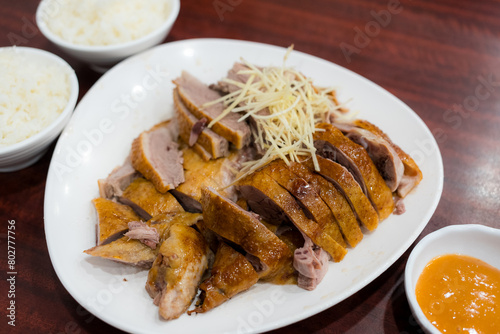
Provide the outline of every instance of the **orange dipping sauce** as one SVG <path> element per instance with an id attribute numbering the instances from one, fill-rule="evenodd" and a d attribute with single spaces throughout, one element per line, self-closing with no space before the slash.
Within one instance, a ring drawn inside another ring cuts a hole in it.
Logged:
<path id="1" fill-rule="evenodd" d="M 443 333 L 500 333 L 500 270 L 478 259 L 469 256 L 450 254 L 436 257 L 427 264 L 417 282 L 415 291 L 417 300 L 423 312 L 432 324 Z"/>

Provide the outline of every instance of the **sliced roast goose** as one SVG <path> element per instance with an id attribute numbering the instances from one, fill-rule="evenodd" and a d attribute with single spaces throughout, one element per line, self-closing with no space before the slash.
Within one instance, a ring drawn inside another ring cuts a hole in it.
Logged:
<path id="1" fill-rule="evenodd" d="M 304 211 L 309 218 L 313 219 L 322 227 L 323 231 L 329 235 L 341 246 L 345 248 L 346 244 L 342 235 L 339 227 L 330 209 L 308 182 L 294 173 L 286 163 L 280 159 L 276 159 L 261 170 L 270 176 L 281 186 L 289 191 L 303 208 Z M 340 261 L 343 257 L 338 258 L 334 258 L 334 261 Z"/>
<path id="2" fill-rule="evenodd" d="M 122 236 L 129 228 L 127 223 L 134 221 L 139 221 L 140 217 L 128 206 L 103 198 L 97 198 L 92 201 L 96 210 L 98 222 L 97 225 L 97 244 L 102 245 L 116 240 Z"/>
<path id="3" fill-rule="evenodd" d="M 166 320 L 175 319 L 185 313 L 195 296 L 203 274 L 208 267 L 209 259 L 211 252 L 203 237 L 194 228 L 179 224 L 174 224 L 169 231 L 169 236 L 161 245 L 157 256 L 148 274 L 146 289 L 149 294 L 154 300 L 155 305 L 159 305 L 159 313 L 162 318 Z"/>
<path id="4" fill-rule="evenodd" d="M 177 89 L 174 89 L 173 94 L 177 122 L 179 126 L 180 138 L 191 146 L 198 145 L 202 147 L 214 159 L 228 155 L 229 151 L 229 144 L 227 140 L 206 127 L 208 121 L 206 118 L 198 119 L 190 112 L 181 100 Z"/>
<path id="5" fill-rule="evenodd" d="M 201 212 L 201 205 L 202 187 L 209 186 L 219 190 L 223 196 L 230 198 L 232 200 L 236 200 L 236 195 L 234 187 L 229 185 L 235 180 L 237 171 L 239 170 L 239 162 L 244 151 L 242 150 L 232 153 L 227 157 L 206 161 L 199 156 L 191 147 L 183 149 L 185 181 L 171 192 L 181 204 L 187 212 Z"/>
<path id="6" fill-rule="evenodd" d="M 228 72 L 226 78 L 232 81 L 237 83 L 244 84 L 249 80 L 251 74 L 241 73 L 250 69 L 244 64 L 239 62 L 235 62 L 232 67 Z M 223 80 L 220 80 L 214 88 L 225 94 L 232 93 L 241 89 L 240 86 L 234 83 Z"/>
<path id="7" fill-rule="evenodd" d="M 139 240 L 140 242 L 153 249 L 156 249 L 157 244 L 160 242 L 160 237 L 158 231 L 154 228 L 141 221 L 133 221 L 128 223 L 129 231 L 124 234 L 127 238 Z"/>
<path id="8" fill-rule="evenodd" d="M 334 125 L 338 128 L 350 139 L 354 142 L 360 145 L 365 149 L 377 168 L 379 172 L 384 179 L 391 192 L 396 191 L 401 181 L 404 174 L 404 166 L 397 153 L 388 141 L 381 137 L 369 131 L 347 123 L 335 123 Z"/>
<path id="9" fill-rule="evenodd" d="M 157 125 L 150 130 L 142 133 L 132 142 L 131 158 L 133 167 L 140 172 L 145 178 L 151 181 L 159 192 L 164 193 L 180 184 L 184 181 L 184 175 L 182 165 L 182 152 L 179 151 L 177 141 L 178 135 L 178 131 L 175 123 L 168 121 Z"/>
<path id="10" fill-rule="evenodd" d="M 396 192 L 399 196 L 403 198 L 415 187 L 419 184 L 423 177 L 421 171 L 413 159 L 397 145 L 392 142 L 392 141 L 383 131 L 373 124 L 367 121 L 363 120 L 355 120 L 355 125 L 359 127 L 367 130 L 381 137 L 391 144 L 391 145 L 396 152 L 403 163 L 404 167 L 404 171 L 403 176 L 399 184 Z"/>
<path id="11" fill-rule="evenodd" d="M 122 195 L 123 190 L 134 180 L 141 175 L 133 167 L 129 156 L 125 161 L 123 165 L 115 168 L 109 175 L 106 179 L 98 179 L 99 192 L 101 197 L 109 199 L 113 199 Z"/>
<path id="12" fill-rule="evenodd" d="M 173 212 L 180 212 L 184 211 L 182 207 L 172 194 L 168 192 L 164 193 L 159 192 L 153 184 L 153 183 L 143 178 L 138 178 L 131 183 L 124 191 L 119 200 L 123 203 L 129 205 L 146 220 L 147 220 L 162 213 Z"/>
<path id="13" fill-rule="evenodd" d="M 390 215 L 394 208 L 394 203 L 391 192 L 366 151 L 363 147 L 355 143 L 343 135 L 341 131 L 332 125 L 327 123 L 319 123 L 316 127 L 321 130 L 314 133 L 315 146 L 318 150 L 318 154 L 325 156 L 334 161 L 338 162 L 347 168 L 352 172 L 354 176 L 380 216 L 380 219 L 384 219 Z"/>
<path id="14" fill-rule="evenodd" d="M 242 195 L 247 201 L 251 209 L 267 220 L 272 219 L 276 219 L 277 216 L 275 211 L 278 207 L 282 212 L 281 216 L 293 223 L 303 234 L 310 238 L 318 246 L 322 248 L 330 254 L 332 258 L 341 258 L 343 253 L 345 253 L 345 248 L 341 246 L 330 236 L 323 232 L 322 227 L 312 219 L 308 219 L 300 206 L 289 192 L 280 186 L 275 180 L 265 173 L 257 171 L 240 181 L 238 188 Z M 273 202 L 273 207 L 270 211 L 265 204 Z M 270 217 L 267 213 L 271 213 Z"/>
<path id="15" fill-rule="evenodd" d="M 199 287 L 201 291 L 200 300 L 200 305 L 190 312 L 199 313 L 204 313 L 220 305 L 239 293 L 247 290 L 258 281 L 259 276 L 251 264 L 246 257 L 221 241 L 215 255 L 215 259 L 211 271 L 210 277 L 203 281 Z"/>
<path id="16" fill-rule="evenodd" d="M 159 247 L 152 249 L 152 243 L 142 240 L 147 242 L 141 242 L 139 239 L 124 235 L 118 239 L 109 243 L 99 245 L 85 251 L 87 254 L 98 257 L 127 264 L 146 268 L 150 268 L 157 255 Z M 188 226 L 194 225 L 202 218 L 200 214 L 182 212 L 180 213 L 162 213 L 148 221 L 145 225 L 156 230 L 159 238 L 158 244 L 160 244 L 168 237 L 172 226 L 177 224 Z M 146 236 L 151 236 L 151 230 L 149 230 Z"/>
<path id="17" fill-rule="evenodd" d="M 135 239 L 131 239 L 125 236 L 123 236 L 112 242 L 94 247 L 84 251 L 85 253 L 96 257 L 100 257 L 106 259 L 143 268 L 150 268 L 156 256 L 156 251 L 146 245 Z"/>
<path id="18" fill-rule="evenodd" d="M 180 77 L 174 80 L 180 97 L 185 104 L 194 116 L 199 119 L 205 118 L 210 122 L 217 117 L 224 111 L 225 107 L 222 102 L 205 107 L 204 104 L 211 102 L 221 97 L 218 92 L 209 88 L 209 87 L 187 72 L 183 71 Z M 238 121 L 241 115 L 230 113 L 213 125 L 212 130 L 229 141 L 234 144 L 237 149 L 242 148 L 250 143 L 251 133 L 247 123 Z"/>
<path id="19" fill-rule="evenodd" d="M 337 189 L 333 184 L 320 175 L 314 172 L 314 167 L 311 160 L 308 160 L 301 163 L 293 162 L 290 165 L 291 170 L 297 175 L 307 181 L 310 186 L 316 191 L 329 207 L 335 217 L 338 224 L 345 239 L 351 247 L 355 247 L 364 237 L 357 220 L 356 215 L 348 201 L 342 192 Z"/>
<path id="20" fill-rule="evenodd" d="M 349 171 L 341 165 L 331 160 L 318 156 L 317 157 L 320 170 L 319 173 L 327 180 L 333 184 L 338 190 L 342 192 L 351 205 L 351 206 L 356 213 L 359 220 L 368 230 L 373 231 L 378 225 L 379 218 L 375 210 L 366 196 L 362 191 L 359 185 Z"/>
<path id="21" fill-rule="evenodd" d="M 205 187 L 202 191 L 202 197 L 201 201 L 202 205 L 204 224 L 213 231 L 224 238 L 240 246 L 249 254 L 257 258 L 263 264 L 262 269 L 258 272 L 260 277 L 264 278 L 270 276 L 272 277 L 283 265 L 287 259 L 293 257 L 287 245 L 282 241 L 272 232 L 263 225 L 256 216 L 244 210 L 229 199 L 223 197 L 214 189 L 210 187 Z"/>

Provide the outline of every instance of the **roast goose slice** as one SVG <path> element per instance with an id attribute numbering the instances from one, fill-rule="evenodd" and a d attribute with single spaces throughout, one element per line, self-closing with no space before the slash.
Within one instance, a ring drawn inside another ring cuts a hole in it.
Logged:
<path id="1" fill-rule="evenodd" d="M 214 189 L 206 186 L 202 191 L 202 202 L 204 224 L 213 231 L 224 238 L 242 247 L 245 251 L 258 259 L 262 264 L 262 268 L 258 271 L 259 277 L 263 278 L 274 275 L 292 255 L 287 245 L 261 223 L 256 215 L 244 210 L 229 199 L 223 197 Z"/>
<path id="2" fill-rule="evenodd" d="M 208 267 L 210 256 L 213 256 L 207 244 L 201 234 L 191 227 L 180 224 L 175 224 L 169 228 L 169 236 L 161 245 L 157 256 L 148 274 L 146 289 L 149 294 L 153 299 L 154 303 L 159 306 L 159 313 L 162 318 L 166 320 L 176 319 L 186 312 L 195 296 L 203 274 Z"/>
<path id="3" fill-rule="evenodd" d="M 109 243 L 121 237 L 128 229 L 128 223 L 134 221 L 140 220 L 140 217 L 128 206 L 103 198 L 96 198 L 92 200 L 97 214 L 97 244 L 100 245 Z"/>
<path id="4" fill-rule="evenodd" d="M 399 185 L 404 174 L 404 165 L 397 153 L 388 141 L 381 137 L 369 131 L 348 123 L 335 123 L 334 125 L 338 128 L 350 139 L 354 142 L 360 145 L 365 149 L 372 160 L 391 191 L 395 192 Z"/>
<path id="5" fill-rule="evenodd" d="M 195 212 L 201 212 L 201 199 L 203 187 L 212 187 L 216 189 L 220 189 L 222 195 L 236 201 L 236 193 L 234 187 L 229 185 L 235 180 L 237 172 L 239 168 L 239 161 L 243 152 L 242 150 L 233 152 L 227 157 L 217 159 L 208 161 L 205 160 L 191 148 L 183 148 L 185 181 L 171 192 L 183 206 L 186 211 Z"/>
<path id="6" fill-rule="evenodd" d="M 297 175 L 307 181 L 310 186 L 316 191 L 329 207 L 335 217 L 337 222 L 346 241 L 351 247 L 355 247 L 363 238 L 363 234 L 357 220 L 356 215 L 348 201 L 342 192 L 337 189 L 333 184 L 320 175 L 314 172 L 314 167 L 311 160 L 308 160 L 301 163 L 293 162 L 290 165 L 291 170 Z"/>
<path id="7" fill-rule="evenodd" d="M 143 178 L 138 178 L 131 183 L 124 191 L 119 200 L 123 203 L 132 206 L 135 210 L 139 212 L 142 217 L 147 220 L 162 213 L 171 212 L 184 212 L 183 208 L 171 193 L 162 193 L 156 190 L 155 186 L 149 181 Z M 144 211 L 149 217 L 145 217 Z"/>
<path id="8" fill-rule="evenodd" d="M 353 209 L 356 213 L 359 220 L 368 230 L 373 231 L 378 226 L 379 218 L 375 210 L 368 199 L 362 191 L 358 183 L 354 179 L 350 172 L 346 168 L 331 160 L 318 156 L 317 157 L 320 170 L 319 173 L 327 180 L 335 185 L 338 190 L 342 192 L 351 205 Z"/>
<path id="9" fill-rule="evenodd" d="M 199 303 L 198 307 L 187 313 L 204 313 L 222 304 L 239 293 L 247 290 L 257 282 L 259 277 L 252 265 L 246 258 L 246 257 L 221 241 L 215 255 L 214 263 L 211 269 L 210 277 L 203 281 L 199 287 L 201 291 Z"/>
<path id="10" fill-rule="evenodd" d="M 132 165 L 138 171 L 147 179 L 151 181 L 159 192 L 164 193 L 174 188 L 184 181 L 182 153 L 178 149 L 179 146 L 177 142 L 178 135 L 175 123 L 168 121 L 159 124 L 151 129 L 140 134 L 132 143 L 131 156 Z"/>
<path id="11" fill-rule="evenodd" d="M 342 132 L 331 124 L 325 123 L 321 123 L 315 126 L 320 130 L 314 133 L 315 146 L 318 150 L 318 154 L 338 162 L 348 168 L 353 174 L 370 201 L 378 213 L 381 220 L 385 219 L 391 214 L 394 209 L 394 203 L 392 193 L 372 161 L 363 147 L 355 143 L 343 135 Z"/>
<path id="12" fill-rule="evenodd" d="M 158 252 L 158 247 L 153 248 L 149 245 L 129 236 L 123 235 L 118 239 L 109 243 L 96 246 L 85 251 L 87 254 L 127 264 L 146 268 L 150 268 Z M 171 226 L 178 224 L 189 226 L 193 225 L 200 221 L 202 217 L 201 214 L 197 214 L 183 212 L 179 213 L 163 213 L 150 219 L 146 224 L 149 227 L 156 229 L 159 239 L 157 244 L 161 244 L 169 235 Z"/>
<path id="13" fill-rule="evenodd" d="M 340 245 L 332 238 L 324 232 L 322 228 L 318 223 L 311 219 L 307 218 L 302 209 L 291 194 L 287 190 L 283 188 L 272 178 L 264 172 L 257 171 L 250 175 L 239 181 L 238 188 L 242 195 L 247 201 L 250 208 L 255 212 L 267 220 L 278 217 L 276 210 L 278 209 L 282 211 L 281 216 L 284 220 L 292 222 L 302 233 L 308 237 L 318 246 L 328 252 L 333 259 L 340 259 L 346 254 L 346 249 Z M 268 203 L 272 203 L 270 210 Z M 271 217 L 268 216 L 271 212 Z"/>
<path id="14" fill-rule="evenodd" d="M 198 119 L 206 118 L 210 122 L 217 117 L 224 111 L 225 107 L 222 102 L 203 107 L 205 103 L 211 102 L 221 97 L 218 92 L 209 88 L 209 87 L 187 72 L 183 71 L 180 77 L 176 78 L 174 82 L 180 97 L 191 113 Z M 211 129 L 216 133 L 223 137 L 233 144 L 239 150 L 250 143 L 251 135 L 250 129 L 246 122 L 239 122 L 240 115 L 234 113 L 230 113 L 215 123 Z"/>
<path id="15" fill-rule="evenodd" d="M 196 151 L 201 151 L 204 157 L 206 154 L 202 152 L 208 152 L 210 158 L 216 159 L 228 155 L 229 151 L 229 145 L 228 141 L 211 130 L 212 129 L 202 128 L 196 130 L 197 124 L 201 124 L 199 119 L 196 118 L 187 108 L 181 100 L 177 89 L 174 89 L 173 94 L 176 120 L 179 126 L 179 131 L 181 139 L 185 142 L 194 147 Z M 207 122 L 209 120 L 203 119 Z M 202 148 L 201 150 L 198 146 Z"/>
<path id="16" fill-rule="evenodd" d="M 397 145 L 392 142 L 392 141 L 383 131 L 373 124 L 367 121 L 358 119 L 354 121 L 354 124 L 359 127 L 367 130 L 383 138 L 390 143 L 393 148 L 396 152 L 403 163 L 404 167 L 404 171 L 403 176 L 400 182 L 396 191 L 399 196 L 403 198 L 414 188 L 419 184 L 423 177 L 421 171 L 413 159 Z"/>
<path id="17" fill-rule="evenodd" d="M 115 168 L 108 176 L 106 179 L 99 179 L 98 182 L 99 192 L 101 197 L 109 199 L 113 199 L 122 195 L 123 190 L 133 181 L 141 175 L 133 167 L 129 156 L 125 161 L 123 165 Z"/>
<path id="18" fill-rule="evenodd" d="M 123 236 L 118 239 L 110 243 L 96 246 L 84 251 L 85 253 L 96 257 L 100 257 L 106 259 L 143 268 L 150 268 L 156 256 L 156 251 L 146 245 L 135 239 L 131 239 L 125 236 Z"/>
<path id="19" fill-rule="evenodd" d="M 303 208 L 305 214 L 316 221 L 320 225 L 324 232 L 333 238 L 340 246 L 345 247 L 346 244 L 334 216 L 329 208 L 319 195 L 306 180 L 295 174 L 291 169 L 283 160 L 278 159 L 265 166 L 262 170 L 270 176 L 281 186 L 289 191 Z"/>

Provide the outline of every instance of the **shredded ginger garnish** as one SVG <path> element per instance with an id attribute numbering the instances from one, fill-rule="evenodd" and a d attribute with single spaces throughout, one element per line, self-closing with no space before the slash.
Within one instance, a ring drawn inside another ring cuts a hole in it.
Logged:
<path id="1" fill-rule="evenodd" d="M 319 170 L 313 139 L 313 133 L 322 129 L 316 129 L 315 124 L 327 121 L 330 114 L 342 109 L 342 105 L 337 105 L 332 98 L 335 92 L 333 88 L 318 89 L 314 87 L 311 80 L 292 68 L 285 67 L 286 60 L 294 45 L 287 50 L 282 67 L 272 67 L 258 68 L 243 59 L 240 60 L 249 68 L 238 73 L 248 75 L 247 83 L 242 83 L 226 78 L 221 80 L 236 86 L 240 89 L 204 105 L 206 106 L 222 102 L 227 108 L 207 126 L 210 127 L 231 112 L 239 113 L 243 116 L 238 120 L 243 121 L 251 116 L 256 126 L 251 127 L 255 143 L 264 153 L 261 159 L 245 162 L 236 180 L 241 179 L 277 158 L 281 158 L 288 164 L 292 161 L 298 162 L 311 157 L 315 168 Z"/>

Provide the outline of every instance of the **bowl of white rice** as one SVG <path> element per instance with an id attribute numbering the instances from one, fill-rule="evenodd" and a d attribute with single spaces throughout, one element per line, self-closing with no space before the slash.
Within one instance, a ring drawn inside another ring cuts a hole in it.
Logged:
<path id="1" fill-rule="evenodd" d="M 94 69 L 103 71 L 124 59 L 158 44 L 164 40 L 170 31 L 179 13 L 180 7 L 180 0 L 42 0 L 37 8 L 36 19 L 37 25 L 44 36 L 68 54 L 91 65 Z"/>
<path id="2" fill-rule="evenodd" d="M 36 162 L 47 151 L 49 146 L 59 135 L 71 117 L 77 101 L 79 89 L 77 77 L 72 67 L 59 57 L 49 52 L 38 49 L 25 47 L 1 47 L 0 53 L 0 172 L 10 172 L 24 168 Z"/>

